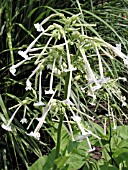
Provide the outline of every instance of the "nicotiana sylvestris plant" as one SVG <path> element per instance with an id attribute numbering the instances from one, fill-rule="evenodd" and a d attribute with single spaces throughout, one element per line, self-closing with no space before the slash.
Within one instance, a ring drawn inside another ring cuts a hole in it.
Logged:
<path id="1" fill-rule="evenodd" d="M 99 93 L 102 97 L 107 96 L 104 99 L 108 104 L 107 108 L 108 112 L 107 116 L 111 116 L 114 124 L 114 129 L 116 129 L 115 115 L 113 111 L 113 105 L 117 102 L 122 103 L 122 107 L 127 107 L 126 97 L 122 95 L 120 87 L 118 83 L 120 80 L 127 81 L 126 77 L 113 77 L 113 70 L 109 68 L 109 63 L 115 61 L 116 55 L 124 64 L 124 68 L 128 68 L 128 57 L 122 53 L 120 49 L 106 42 L 102 39 L 97 37 L 91 37 L 88 35 L 86 30 L 90 27 L 94 26 L 94 24 L 88 24 L 82 23 L 81 14 L 72 15 L 71 17 L 66 17 L 61 13 L 56 12 L 45 19 L 40 23 L 34 24 L 35 29 L 40 33 L 24 51 L 21 50 L 17 53 L 24 59 L 10 67 L 10 71 L 15 77 L 17 69 L 22 65 L 30 61 L 34 63 L 35 68 L 26 80 L 26 85 L 25 90 L 30 92 L 37 97 L 31 99 L 31 102 L 35 108 L 40 108 L 42 115 L 41 117 L 35 117 L 34 112 L 31 122 L 29 123 L 26 117 L 29 111 L 28 107 L 30 102 L 21 103 L 12 108 L 16 108 L 10 119 L 5 123 L 2 124 L 2 128 L 8 131 L 13 131 L 12 124 L 13 120 L 21 107 L 24 106 L 23 118 L 19 120 L 22 124 L 25 123 L 29 124 L 26 130 L 26 134 L 40 140 L 40 130 L 43 124 L 47 122 L 47 115 L 52 113 L 52 115 L 58 122 L 60 112 L 58 114 L 57 107 L 64 107 L 68 112 L 65 111 L 64 118 L 67 122 L 72 140 L 81 140 L 86 139 L 90 148 L 89 152 L 94 150 L 89 140 L 89 136 L 91 135 L 99 139 L 101 138 L 89 130 L 91 129 L 85 128 L 84 119 L 94 121 L 94 117 L 90 114 L 87 114 L 88 106 L 89 105 L 95 106 L 99 98 Z M 50 70 L 50 81 L 47 80 L 48 85 L 47 89 L 43 84 L 43 70 Z M 75 122 L 80 132 L 77 137 L 74 137 L 73 130 L 72 121 Z M 37 126 L 29 134 L 28 131 L 34 119 L 38 120 Z M 45 29 L 42 27 L 49 21 L 51 21 L 49 26 Z M 47 95 L 51 96 L 48 103 L 46 99 Z M 45 45 L 42 42 L 44 37 L 47 41 Z M 104 64 L 104 59 L 108 59 L 108 63 Z M 35 76 L 35 83 L 32 81 Z M 107 71 L 109 76 L 105 76 Z M 51 111 L 56 109 L 55 113 Z M 53 18 L 54 22 L 50 20 Z M 38 90 L 36 89 L 38 84 Z M 43 90 L 45 94 L 42 93 Z"/>

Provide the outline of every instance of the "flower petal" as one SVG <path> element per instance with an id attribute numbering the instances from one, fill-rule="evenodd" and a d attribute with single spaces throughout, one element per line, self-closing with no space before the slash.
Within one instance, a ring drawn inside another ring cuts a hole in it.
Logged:
<path id="1" fill-rule="evenodd" d="M 7 131 L 12 131 L 11 126 L 3 124 L 0 126 Z"/>
<path id="2" fill-rule="evenodd" d="M 16 69 L 14 64 L 13 66 L 11 66 L 9 70 L 10 70 L 11 74 L 14 76 L 16 76 L 15 72 L 16 74 Z"/>
<path id="3" fill-rule="evenodd" d="M 34 25 L 34 26 L 38 32 L 44 32 L 44 30 L 41 24 L 37 23 L 35 24 Z"/>

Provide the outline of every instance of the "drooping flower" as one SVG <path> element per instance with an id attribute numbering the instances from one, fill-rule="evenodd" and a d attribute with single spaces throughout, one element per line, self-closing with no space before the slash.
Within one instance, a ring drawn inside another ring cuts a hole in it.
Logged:
<path id="1" fill-rule="evenodd" d="M 9 70 L 10 70 L 11 74 L 14 76 L 16 76 L 15 72 L 16 74 L 16 68 L 14 64 L 13 66 L 11 66 Z"/>
<path id="2" fill-rule="evenodd" d="M 63 100 L 62 102 L 69 105 L 73 106 L 75 104 L 69 100 L 71 99 L 65 99 L 67 100 Z"/>
<path id="3" fill-rule="evenodd" d="M 27 119 L 25 117 L 20 120 L 20 121 L 22 124 L 27 123 Z"/>
<path id="4" fill-rule="evenodd" d="M 42 71 L 40 71 L 39 78 L 39 102 L 35 103 L 34 102 L 34 106 L 44 106 L 45 104 L 41 101 L 42 95 L 42 88 L 41 83 L 42 75 Z"/>
<path id="5" fill-rule="evenodd" d="M 121 53 L 121 43 L 117 44 L 116 43 L 116 47 Z"/>
<path id="6" fill-rule="evenodd" d="M 53 78 L 54 70 L 56 59 L 54 59 L 53 63 L 51 76 L 50 79 L 50 86 L 49 90 L 45 90 L 45 94 L 54 94 L 55 93 L 52 88 L 54 87 L 52 87 L 53 85 Z"/>
<path id="7" fill-rule="evenodd" d="M 41 101 L 38 102 L 33 104 L 35 106 L 44 106 L 45 104 Z"/>
<path id="8" fill-rule="evenodd" d="M 32 86 L 31 88 L 32 84 L 29 79 L 27 79 L 26 84 L 26 89 L 25 87 L 26 91 L 28 90 L 32 90 Z"/>
<path id="9" fill-rule="evenodd" d="M 40 133 L 38 132 L 30 132 L 30 133 L 26 135 L 31 136 L 37 139 L 38 140 L 40 140 Z"/>
<path id="10" fill-rule="evenodd" d="M 17 76 L 15 75 L 16 71 L 16 67 L 17 68 L 25 62 L 27 60 L 24 60 L 20 61 L 20 62 L 16 64 L 11 66 L 10 69 L 9 69 L 12 74 L 12 75 Z"/>
<path id="11" fill-rule="evenodd" d="M 17 108 L 14 113 L 13 113 L 11 117 L 6 125 L 4 124 L 1 125 L 2 128 L 8 131 L 12 131 L 11 126 L 10 125 L 16 114 L 22 105 L 20 103 Z"/>
<path id="12" fill-rule="evenodd" d="M 27 119 L 25 118 L 26 114 L 26 110 L 27 108 L 25 104 L 24 106 L 24 112 L 23 117 L 20 121 L 22 124 L 27 123 Z"/>
<path id="13" fill-rule="evenodd" d="M 37 23 L 35 24 L 34 25 L 34 26 L 38 32 L 44 32 L 44 30 L 41 24 Z"/>
<path id="14" fill-rule="evenodd" d="M 4 123 L 0 126 L 7 131 L 12 131 L 11 126 L 7 124 L 6 126 Z"/>
<path id="15" fill-rule="evenodd" d="M 24 58 L 26 60 L 30 60 L 32 58 L 28 56 L 26 51 L 19 50 L 18 53 L 18 54 Z"/>

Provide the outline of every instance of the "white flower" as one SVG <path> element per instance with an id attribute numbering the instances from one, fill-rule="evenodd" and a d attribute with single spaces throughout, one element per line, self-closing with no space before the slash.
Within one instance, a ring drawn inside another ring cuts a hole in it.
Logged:
<path id="1" fill-rule="evenodd" d="M 27 79 L 26 84 L 26 89 L 25 87 L 26 91 L 28 90 L 31 90 L 32 89 L 31 85 L 32 87 L 32 84 L 29 79 Z"/>
<path id="2" fill-rule="evenodd" d="M 45 90 L 45 94 L 54 94 L 54 92 L 51 88 L 50 90 Z"/>
<path id="3" fill-rule="evenodd" d="M 95 150 L 95 148 L 92 148 L 91 144 L 88 137 L 86 137 L 87 141 L 88 144 L 90 149 L 89 150 L 88 152 L 91 152 Z"/>
<path id="4" fill-rule="evenodd" d="M 91 133 L 89 132 L 85 132 L 87 133 L 83 135 L 79 135 L 77 139 L 80 141 L 88 137 Z"/>
<path id="5" fill-rule="evenodd" d="M 123 59 L 124 63 L 124 64 L 128 66 L 128 57 L 127 59 Z"/>
<path id="6" fill-rule="evenodd" d="M 38 118 L 35 119 L 39 122 L 42 120 L 42 117 Z M 44 119 L 44 122 L 42 123 L 47 123 Z"/>
<path id="7" fill-rule="evenodd" d="M 101 85 L 98 83 L 97 85 L 92 87 L 92 90 L 95 91 L 101 88 Z"/>
<path id="8" fill-rule="evenodd" d="M 126 102 L 122 102 L 122 107 L 125 106 L 127 106 L 127 103 Z"/>
<path id="9" fill-rule="evenodd" d="M 1 127 L 6 130 L 8 131 L 12 131 L 11 126 L 3 124 L 2 123 Z"/>
<path id="10" fill-rule="evenodd" d="M 14 64 L 13 66 L 11 66 L 9 70 L 10 70 L 11 74 L 14 76 L 16 76 L 15 72 L 16 74 L 16 68 Z"/>
<path id="11" fill-rule="evenodd" d="M 76 115 L 75 115 L 71 117 L 73 118 L 72 119 L 77 122 L 77 121 L 80 122 L 81 122 L 81 117 Z"/>
<path id="12" fill-rule="evenodd" d="M 119 80 L 123 80 L 124 82 L 127 81 L 126 77 L 119 77 Z"/>
<path id="13" fill-rule="evenodd" d="M 26 135 L 31 136 L 37 139 L 38 141 L 40 138 L 40 133 L 38 132 L 30 132 L 30 133 Z"/>
<path id="14" fill-rule="evenodd" d="M 127 106 L 127 103 L 124 101 L 126 101 L 126 97 L 125 96 L 121 96 L 122 107 L 125 106 Z"/>
<path id="15" fill-rule="evenodd" d="M 18 54 L 24 58 L 24 59 L 29 60 L 32 58 L 29 58 L 26 52 L 21 50 L 19 52 L 18 50 Z"/>
<path id="16" fill-rule="evenodd" d="M 92 148 L 88 150 L 90 151 L 88 151 L 89 153 L 94 151 L 95 149 L 95 147 Z"/>
<path id="17" fill-rule="evenodd" d="M 117 44 L 116 43 L 116 47 L 121 53 L 121 43 Z"/>
<path id="18" fill-rule="evenodd" d="M 34 106 L 44 106 L 45 105 L 42 101 L 38 101 L 40 102 L 34 103 Z"/>
<path id="19" fill-rule="evenodd" d="M 97 81 L 104 84 L 108 83 L 108 82 L 110 79 L 110 77 L 106 77 L 108 78 L 103 78 Z"/>
<path id="20" fill-rule="evenodd" d="M 54 70 L 56 59 L 54 59 L 53 63 L 51 76 L 50 79 L 50 87 L 48 91 L 46 90 L 45 89 L 45 94 L 54 94 L 54 92 L 52 88 L 53 84 L 53 78 Z"/>
<path id="21" fill-rule="evenodd" d="M 67 69 L 64 69 L 64 72 L 74 71 L 78 69 L 77 68 L 73 68 L 72 66 Z"/>
<path id="22" fill-rule="evenodd" d="M 25 117 L 20 120 L 20 121 L 22 124 L 27 123 L 27 119 Z"/>
<path id="23" fill-rule="evenodd" d="M 48 64 L 47 66 L 47 70 L 48 69 L 52 70 L 53 66 L 52 64 Z"/>
<path id="24" fill-rule="evenodd" d="M 16 75 L 15 76 L 16 68 L 23 64 L 26 60 L 23 60 L 21 61 L 15 65 L 13 65 L 10 67 L 10 71 L 15 77 Z"/>
<path id="25" fill-rule="evenodd" d="M 65 104 L 73 106 L 74 105 L 73 102 L 70 101 L 70 99 L 66 99 L 66 100 L 61 101 L 65 103 Z"/>
<path id="26" fill-rule="evenodd" d="M 37 23 L 35 24 L 34 25 L 34 26 L 38 32 L 44 32 L 44 30 L 41 24 Z"/>

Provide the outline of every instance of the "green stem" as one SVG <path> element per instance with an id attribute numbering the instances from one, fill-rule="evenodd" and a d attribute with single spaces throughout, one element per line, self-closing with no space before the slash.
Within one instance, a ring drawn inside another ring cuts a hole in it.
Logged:
<path id="1" fill-rule="evenodd" d="M 60 115 L 60 121 L 58 127 L 57 140 L 56 151 L 55 156 L 55 158 L 56 160 L 59 156 L 60 150 L 61 136 L 61 132 L 62 126 L 64 115 L 62 112 Z M 57 170 L 57 168 L 55 164 L 53 164 L 53 170 Z"/>

